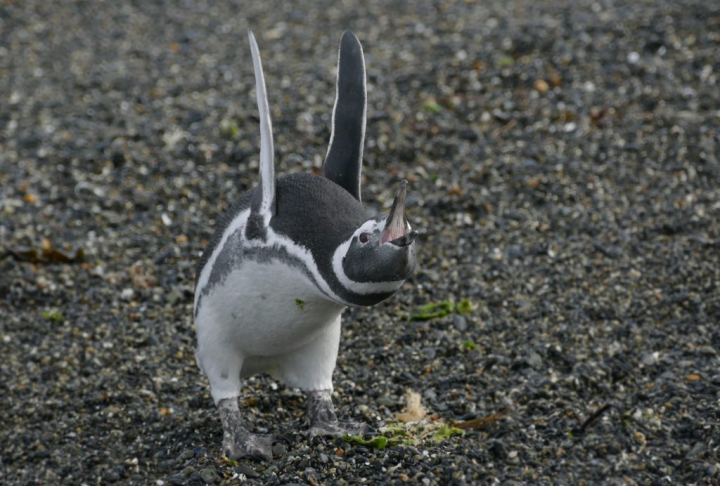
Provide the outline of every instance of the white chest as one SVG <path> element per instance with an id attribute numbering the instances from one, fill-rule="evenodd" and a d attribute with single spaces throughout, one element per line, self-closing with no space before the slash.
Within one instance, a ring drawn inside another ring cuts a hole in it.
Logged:
<path id="1" fill-rule="evenodd" d="M 299 348 L 311 341 L 338 317 L 345 307 L 327 299 L 300 270 L 275 259 L 265 263 L 247 260 L 240 267 L 231 271 L 223 283 L 214 287 L 212 292 L 205 296 L 196 320 L 197 334 L 210 332 L 222 339 L 230 340 L 238 351 L 245 356 L 274 356 Z"/>

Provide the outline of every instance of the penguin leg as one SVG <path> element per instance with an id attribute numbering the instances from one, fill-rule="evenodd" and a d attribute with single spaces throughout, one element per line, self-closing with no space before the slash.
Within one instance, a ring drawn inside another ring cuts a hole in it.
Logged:
<path id="1" fill-rule="evenodd" d="M 269 460 L 272 456 L 272 438 L 269 436 L 263 436 L 249 432 L 244 423 L 240 414 L 236 398 L 221 399 L 217 406 L 223 429 L 223 439 L 222 448 L 224 455 L 233 460 L 244 457 L 260 460 Z"/>
<path id="2" fill-rule="evenodd" d="M 244 359 L 231 344 L 231 340 L 225 338 L 223 332 L 211 332 L 215 329 L 201 325 L 206 321 L 201 321 L 195 326 L 198 330 L 198 348 L 195 356 L 199 366 L 207 376 L 210 382 L 212 396 L 216 404 L 223 428 L 222 452 L 229 458 L 234 459 L 246 457 L 262 460 L 271 458 L 272 438 L 253 434 L 248 429 L 239 411 L 237 399 L 241 386 L 240 377 Z"/>
<path id="3" fill-rule="evenodd" d="M 309 428 L 306 434 L 311 438 L 317 436 L 341 437 L 346 434 L 355 435 L 364 433 L 370 429 L 366 424 L 338 420 L 335 411 L 331 396 L 333 390 L 332 379 L 332 374 L 335 368 L 338 353 L 341 324 L 341 320 L 339 316 L 311 342 L 296 350 L 283 358 L 281 366 L 282 371 L 278 377 L 287 384 L 304 390 L 308 395 L 308 420 Z"/>

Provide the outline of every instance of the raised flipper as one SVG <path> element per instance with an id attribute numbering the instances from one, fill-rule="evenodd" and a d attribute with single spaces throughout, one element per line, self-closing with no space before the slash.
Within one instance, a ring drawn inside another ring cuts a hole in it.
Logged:
<path id="1" fill-rule="evenodd" d="M 261 226 L 255 230 L 263 230 L 268 225 L 270 220 L 276 211 L 274 164 L 274 151 L 271 120 L 261 60 L 258 45 L 252 32 L 248 31 L 249 40 L 251 49 L 256 83 L 256 90 L 260 124 L 261 139 L 260 160 L 260 179 L 251 202 L 251 214 L 250 219 L 254 219 L 255 225 L 249 225 L 248 229 L 250 232 L 250 226 Z"/>
<path id="2" fill-rule="evenodd" d="M 361 200 L 360 182 L 366 121 L 366 88 L 365 67 L 362 47 L 356 36 L 350 31 L 346 31 L 342 38 L 339 51 L 338 72 L 336 99 L 333 111 L 330 144 L 323 167 L 325 176 L 345 189 L 359 201 Z"/>

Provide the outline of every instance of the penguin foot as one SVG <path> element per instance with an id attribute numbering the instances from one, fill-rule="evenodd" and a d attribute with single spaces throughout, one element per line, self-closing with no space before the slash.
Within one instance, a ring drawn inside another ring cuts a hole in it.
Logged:
<path id="1" fill-rule="evenodd" d="M 339 421 L 335 413 L 330 391 L 328 390 L 311 391 L 308 396 L 308 416 L 309 428 L 305 434 L 311 439 L 318 436 L 340 438 L 347 434 L 350 435 L 362 435 L 373 430 L 367 424 L 350 421 Z"/>
<path id="2" fill-rule="evenodd" d="M 233 460 L 241 458 L 247 458 L 262 461 L 272 459 L 272 437 L 255 434 L 247 433 L 241 441 L 231 441 L 224 437 L 223 444 L 223 451 L 226 457 Z"/>
<path id="3" fill-rule="evenodd" d="M 272 456 L 272 437 L 250 433 L 246 427 L 240 415 L 236 398 L 222 399 L 218 404 L 218 409 L 223 428 L 223 437 L 222 450 L 226 457 L 234 460 L 240 458 L 249 458 L 259 460 L 269 460 Z"/>
<path id="4" fill-rule="evenodd" d="M 308 429 L 306 433 L 309 439 L 316 437 L 324 437 L 341 438 L 347 435 L 362 435 L 369 433 L 373 430 L 369 425 L 362 423 L 350 421 L 337 421 L 330 423 L 315 423 Z"/>

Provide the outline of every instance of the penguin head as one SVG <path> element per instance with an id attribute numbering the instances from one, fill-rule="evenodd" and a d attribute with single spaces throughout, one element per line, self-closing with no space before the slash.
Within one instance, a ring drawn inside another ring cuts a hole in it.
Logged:
<path id="1" fill-rule="evenodd" d="M 341 245 L 335 255 L 334 268 L 340 282 L 352 291 L 378 295 L 377 301 L 383 300 L 399 289 L 402 284 L 414 271 L 416 264 L 415 240 L 419 232 L 411 228 L 404 215 L 407 181 L 402 181 L 389 214 L 370 217 L 357 228 L 349 239 Z"/>
<path id="2" fill-rule="evenodd" d="M 336 248 L 332 258 L 332 269 L 338 281 L 354 298 L 350 300 L 359 305 L 372 305 L 393 295 L 413 272 L 416 265 L 415 242 L 418 232 L 411 228 L 404 215 L 407 182 L 403 180 L 389 214 L 364 220 L 352 233 L 349 239 L 344 238 L 354 226 L 349 224 L 338 240 L 343 242 Z M 336 87 L 336 98 L 333 111 L 330 142 L 323 169 L 325 177 L 344 189 L 356 201 L 351 205 L 361 210 L 361 176 L 363 151 L 367 114 L 367 95 L 364 57 L 361 44 L 353 32 L 347 31 L 342 36 L 338 57 L 338 75 Z"/>

